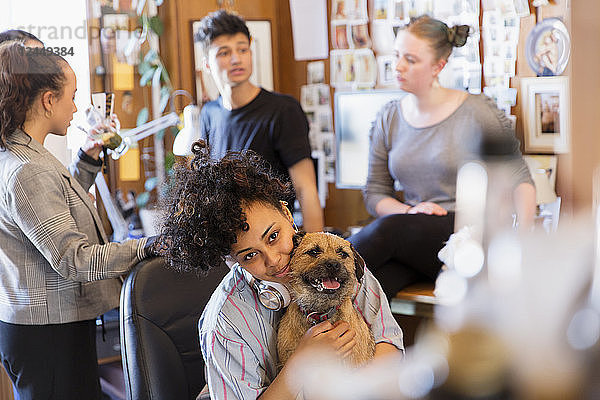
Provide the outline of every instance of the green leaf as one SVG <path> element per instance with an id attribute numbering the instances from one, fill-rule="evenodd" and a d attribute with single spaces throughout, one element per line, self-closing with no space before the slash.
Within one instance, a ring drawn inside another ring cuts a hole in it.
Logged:
<path id="1" fill-rule="evenodd" d="M 165 165 L 165 170 L 170 172 L 173 168 L 175 161 L 175 156 L 173 152 L 171 151 L 170 151 L 166 153 L 165 158 L 164 167 Z"/>
<path id="2" fill-rule="evenodd" d="M 163 76 L 161 76 L 164 82 L 170 87 L 172 86 L 168 72 L 164 67 L 163 65 L 162 75 Z"/>
<path id="3" fill-rule="evenodd" d="M 154 68 L 156 68 L 149 64 L 151 63 L 145 61 L 141 61 L 138 65 L 138 73 L 142 76 L 149 70 Z"/>
<path id="4" fill-rule="evenodd" d="M 157 187 L 158 183 L 158 178 L 156 177 L 153 177 L 146 179 L 144 186 L 146 191 L 150 192 L 151 191 Z"/>
<path id="5" fill-rule="evenodd" d="M 147 204 L 150 198 L 150 193 L 146 192 L 141 192 L 136 198 L 136 203 L 138 208 L 140 209 L 144 208 Z"/>
<path id="6" fill-rule="evenodd" d="M 158 58 L 158 54 L 156 50 L 154 49 L 150 49 L 146 54 L 144 57 L 144 62 L 146 62 L 150 64 L 154 64 Z"/>
<path id="7" fill-rule="evenodd" d="M 161 95 L 160 93 L 159 113 L 161 114 L 163 113 L 169 101 L 170 97 L 170 91 L 168 87 L 164 86 L 160 89 Z"/>
<path id="8" fill-rule="evenodd" d="M 136 126 L 140 126 L 144 124 L 148 121 L 149 115 L 149 111 L 147 107 L 144 107 L 139 111 L 136 122 Z"/>
<path id="9" fill-rule="evenodd" d="M 155 32 L 158 36 L 161 36 L 164 31 L 164 26 L 161 20 L 158 16 L 152 16 L 149 20 L 149 26 L 151 30 Z"/>
<path id="10" fill-rule="evenodd" d="M 162 74 L 162 70 L 164 69 L 160 64 L 155 70 L 153 75 L 152 78 L 152 87 L 160 87 L 161 78 Z"/>
<path id="11" fill-rule="evenodd" d="M 160 140 L 163 140 L 165 133 L 165 129 L 162 129 L 156 133 L 156 137 Z"/>
<path id="12" fill-rule="evenodd" d="M 153 67 L 145 72 L 140 79 L 140 86 L 146 86 L 149 84 L 155 73 L 158 68 L 159 67 Z"/>
<path id="13" fill-rule="evenodd" d="M 175 137 L 179 132 L 179 131 L 176 126 L 172 126 L 169 128 L 173 137 Z"/>

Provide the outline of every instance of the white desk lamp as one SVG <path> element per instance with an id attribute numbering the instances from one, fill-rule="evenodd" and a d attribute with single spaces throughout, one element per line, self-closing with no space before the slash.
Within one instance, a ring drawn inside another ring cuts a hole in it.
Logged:
<path id="1" fill-rule="evenodd" d="M 187 156 L 192 154 L 191 147 L 194 142 L 200 139 L 200 109 L 197 105 L 191 104 L 184 108 L 183 113 L 183 118 L 184 126 L 177 135 L 173 144 L 173 153 L 178 156 Z"/>
<path id="2" fill-rule="evenodd" d="M 111 152 L 111 157 L 116 160 L 125 154 L 128 150 L 130 145 L 171 126 L 178 125 L 181 121 L 174 108 L 173 97 L 182 94 L 187 96 L 188 98 L 193 99 L 191 95 L 185 90 L 176 90 L 170 95 L 171 109 L 170 113 L 127 131 L 121 134 L 122 142 L 116 149 Z M 128 227 L 126 222 L 118 210 L 116 203 L 112 197 L 102 173 L 98 173 L 95 179 L 98 190 L 114 232 L 113 235 L 114 240 L 119 241 L 125 240 L 128 236 Z M 177 136 L 175 140 L 180 142 L 181 152 L 176 152 L 175 142 L 173 148 L 174 154 L 179 155 L 186 155 L 191 154 L 191 144 L 196 140 L 192 136 L 196 135 L 199 139 L 199 129 L 193 128 L 199 126 L 199 108 L 192 103 L 184 108 L 184 121 L 186 125 Z M 187 144 L 187 153 L 183 152 Z"/>

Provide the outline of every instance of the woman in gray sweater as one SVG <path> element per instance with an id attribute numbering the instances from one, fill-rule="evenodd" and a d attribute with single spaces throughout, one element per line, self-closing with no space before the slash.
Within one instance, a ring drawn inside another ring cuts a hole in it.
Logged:
<path id="1" fill-rule="evenodd" d="M 416 281 L 435 280 L 442 264 L 436 256 L 454 229 L 454 215 L 457 171 L 465 161 L 479 158 L 481 143 L 493 141 L 509 142 L 509 157 L 518 159 L 514 166 L 514 207 L 521 227 L 531 226 L 535 210 L 535 189 L 509 121 L 490 99 L 482 95 L 471 95 L 463 91 L 441 87 L 437 79 L 454 47 L 460 47 L 466 43 L 469 27 L 465 25 L 449 27 L 444 23 L 424 15 L 414 20 L 399 32 L 395 42 L 396 70 L 399 87 L 408 94 L 383 106 L 372 126 L 368 176 L 364 194 L 367 209 L 377 219 L 350 239 L 372 268 L 388 296 L 393 297 L 398 290 Z M 397 188 L 403 191 L 404 198 L 401 202 L 394 196 Z"/>

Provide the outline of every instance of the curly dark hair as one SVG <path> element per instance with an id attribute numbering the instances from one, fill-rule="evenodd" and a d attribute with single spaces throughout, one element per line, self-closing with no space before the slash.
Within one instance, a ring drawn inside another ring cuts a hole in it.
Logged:
<path id="1" fill-rule="evenodd" d="M 205 141 L 199 141 L 192 144 L 193 160 L 188 164 L 178 164 L 168 186 L 161 207 L 164 212 L 164 219 L 157 242 L 160 254 L 165 256 L 168 265 L 180 272 L 205 272 L 214 267 L 219 266 L 230 252 L 238 233 L 248 229 L 244 208 L 258 201 L 282 211 L 281 200 L 289 198 L 292 193 L 291 183 L 275 174 L 271 167 L 255 152 L 248 150 L 240 152 L 229 151 L 221 160 L 211 159 Z"/>
<path id="2" fill-rule="evenodd" d="M 199 42 L 203 48 L 205 54 L 213 40 L 219 36 L 224 35 L 234 35 L 238 33 L 244 34 L 248 39 L 250 41 L 251 36 L 248 28 L 243 18 L 235 14 L 222 10 L 220 10 L 209 14 L 200 21 L 200 26 L 195 34 L 194 41 Z"/>
<path id="3" fill-rule="evenodd" d="M 8 41 L 0 45 L 0 149 L 4 149 L 8 138 L 17 128 L 21 128 L 25 122 L 27 114 L 36 99 L 42 92 L 51 91 L 61 98 L 66 79 L 64 67 L 68 65 L 65 59 L 44 49 L 27 47 L 16 41 Z"/>

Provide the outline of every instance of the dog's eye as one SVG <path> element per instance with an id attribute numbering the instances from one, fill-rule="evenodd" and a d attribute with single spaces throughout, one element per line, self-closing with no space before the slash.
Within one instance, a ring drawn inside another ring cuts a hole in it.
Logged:
<path id="1" fill-rule="evenodd" d="M 313 257 L 317 257 L 321 254 L 321 250 L 317 248 L 314 248 L 309 250 L 304 254 L 307 254 Z"/>
<path id="2" fill-rule="evenodd" d="M 339 256 L 343 259 L 347 258 L 348 256 L 349 258 L 349 254 L 346 252 L 342 250 L 338 250 L 337 252 Z"/>

